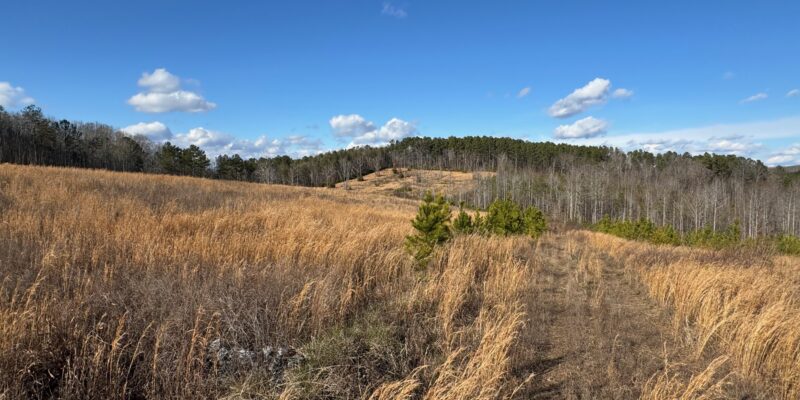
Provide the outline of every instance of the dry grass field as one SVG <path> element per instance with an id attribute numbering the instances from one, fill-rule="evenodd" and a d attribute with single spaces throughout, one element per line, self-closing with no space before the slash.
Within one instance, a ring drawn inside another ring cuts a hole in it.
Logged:
<path id="1" fill-rule="evenodd" d="M 336 187 L 364 193 L 400 196 L 411 198 L 418 198 L 427 190 L 450 195 L 456 197 L 461 192 L 466 192 L 474 188 L 477 184 L 477 177 L 486 177 L 494 175 L 494 172 L 471 172 L 449 171 L 398 168 L 396 169 L 386 169 L 362 176 L 362 180 L 354 179 L 338 183 Z"/>
<path id="2" fill-rule="evenodd" d="M 501 398 L 792 399 L 800 397 L 800 321 L 798 260 L 768 255 L 659 247 L 581 231 L 548 234 L 541 239 L 461 236 L 438 249 L 426 270 L 417 268 L 403 246 L 417 202 L 365 190 L 313 189 L 173 177 L 53 168 L 0 165 L 0 399 L 37 398 L 143 399 L 154 398 L 291 399 L 490 399 Z"/>

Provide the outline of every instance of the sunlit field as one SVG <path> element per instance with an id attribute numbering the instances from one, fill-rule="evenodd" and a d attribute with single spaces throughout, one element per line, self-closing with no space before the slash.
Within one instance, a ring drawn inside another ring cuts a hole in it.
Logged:
<path id="1" fill-rule="evenodd" d="M 519 383 L 511 373 L 513 349 L 526 313 L 521 299 L 534 274 L 528 242 L 465 236 L 438 253 L 423 276 L 403 249 L 403 236 L 409 234 L 415 203 L 392 198 L 359 196 L 337 191 L 235 183 L 196 179 L 64 169 L 1 165 L 0 182 L 0 397 L 112 398 L 270 397 L 301 398 L 363 397 L 396 398 L 411 395 L 432 398 L 493 398 L 510 395 Z M 266 348 L 292 347 L 301 355 L 291 362 L 298 365 L 275 373 L 257 361 L 234 363 L 219 359 L 209 346 L 217 339 L 227 348 L 258 352 Z"/>
<path id="2" fill-rule="evenodd" d="M 775 398 L 792 399 L 800 396 L 800 318 L 797 258 L 746 251 L 716 251 L 642 244 L 588 231 L 550 232 L 541 238 L 462 235 L 437 248 L 427 265 L 419 266 L 403 247 L 418 205 L 415 200 L 339 188 L 303 188 L 179 177 L 0 164 L 0 399 L 35 398 L 293 398 L 452 399 L 537 398 Z"/>

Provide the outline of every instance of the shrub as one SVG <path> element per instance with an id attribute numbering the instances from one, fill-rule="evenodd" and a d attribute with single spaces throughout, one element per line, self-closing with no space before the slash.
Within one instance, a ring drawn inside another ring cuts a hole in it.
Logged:
<path id="1" fill-rule="evenodd" d="M 428 191 L 423 198 L 423 202 L 420 206 L 416 218 L 412 221 L 412 225 L 416 231 L 415 233 L 406 237 L 406 248 L 414 257 L 419 263 L 423 263 L 431 254 L 435 246 L 450 239 L 452 235 L 450 227 L 450 210 L 449 205 L 441 194 L 435 197 Z"/>
<path id="2" fill-rule="evenodd" d="M 488 229 L 491 233 L 504 236 L 515 234 L 519 234 L 524 232 L 525 224 L 522 211 L 518 205 L 509 199 L 497 199 L 489 206 L 487 220 Z"/>
<path id="3" fill-rule="evenodd" d="M 676 246 L 681 244 L 681 236 L 671 225 L 667 225 L 656 228 L 653 232 L 650 238 L 650 242 L 657 244 L 666 244 Z"/>
<path id="4" fill-rule="evenodd" d="M 788 235 L 783 235 L 778 237 L 777 242 L 777 246 L 779 251 L 786 254 L 795 255 L 800 255 L 800 237 Z"/>
<path id="5" fill-rule="evenodd" d="M 526 209 L 523 217 L 525 228 L 525 233 L 535 239 L 542 235 L 547 230 L 547 223 L 544 215 L 542 211 L 535 207 L 531 206 Z"/>
<path id="6" fill-rule="evenodd" d="M 473 220 L 473 228 L 474 232 L 480 234 L 485 235 L 489 233 L 489 230 L 487 222 L 487 218 L 481 215 L 479 211 L 476 211 Z"/>
<path id="7" fill-rule="evenodd" d="M 453 229 L 456 233 L 469 234 L 473 233 L 475 231 L 473 221 L 471 216 L 464 211 L 464 202 L 461 202 L 459 209 L 459 213 L 453 223 Z"/>

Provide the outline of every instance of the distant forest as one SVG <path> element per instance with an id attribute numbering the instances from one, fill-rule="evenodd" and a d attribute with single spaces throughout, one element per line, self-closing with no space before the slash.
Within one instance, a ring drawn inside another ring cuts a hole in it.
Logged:
<path id="1" fill-rule="evenodd" d="M 477 208 L 484 208 L 496 198 L 511 198 L 524 206 L 535 205 L 553 218 L 580 224 L 596 223 L 604 217 L 622 221 L 647 219 L 659 225 L 671 225 L 681 232 L 707 228 L 717 231 L 738 221 L 743 237 L 784 234 L 800 235 L 800 171 L 790 172 L 782 168 L 769 169 L 759 161 L 731 155 L 706 154 L 695 156 L 671 152 L 654 154 L 639 150 L 626 153 L 612 147 L 571 145 L 488 137 L 438 138 L 415 137 L 393 142 L 385 147 L 358 147 L 295 159 L 285 156 L 245 159 L 236 154 L 218 156 L 213 162 L 197 145 L 184 148 L 168 143 L 155 143 L 142 136 L 131 137 L 106 124 L 73 122 L 48 118 L 34 105 L 17 112 L 8 112 L 0 107 L 0 163 L 28 164 L 108 169 L 118 171 L 157 173 L 304 186 L 328 186 L 386 168 L 406 168 L 497 172 L 493 177 L 475 175 L 479 181 L 475 188 L 455 195 L 453 201 L 464 201 Z"/>

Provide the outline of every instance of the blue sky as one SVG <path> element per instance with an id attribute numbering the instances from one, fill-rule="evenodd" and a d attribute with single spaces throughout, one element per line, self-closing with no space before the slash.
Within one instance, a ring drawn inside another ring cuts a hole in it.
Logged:
<path id="1" fill-rule="evenodd" d="M 771 164 L 800 165 L 800 1 L 547 2 L 519 1 L 487 2 L 443 1 L 295 1 L 287 2 L 109 1 L 73 1 L 7 2 L 0 33 L 4 39 L 0 64 L 0 105 L 13 110 L 33 102 L 54 117 L 109 123 L 120 129 L 182 144 L 199 144 L 212 154 L 237 152 L 255 156 L 286 153 L 295 156 L 360 144 L 377 144 L 411 135 L 440 136 L 488 135 L 587 144 L 608 144 L 627 149 L 733 153 L 758 158 Z"/>

